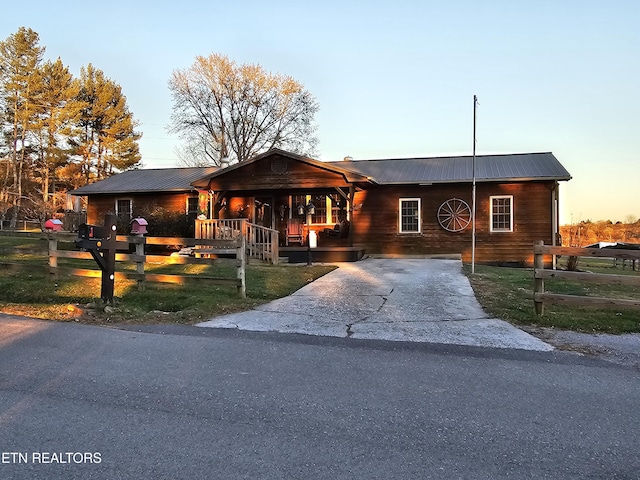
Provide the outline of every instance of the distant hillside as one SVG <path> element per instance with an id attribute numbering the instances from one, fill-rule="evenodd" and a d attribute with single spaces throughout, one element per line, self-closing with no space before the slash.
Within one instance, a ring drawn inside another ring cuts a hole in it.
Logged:
<path id="1" fill-rule="evenodd" d="M 617 242 L 640 243 L 640 219 L 633 223 L 624 223 L 620 222 L 614 223 L 610 221 L 599 221 L 597 222 L 585 221 L 572 225 L 565 225 L 560 227 L 563 246 L 571 246 L 578 247 L 600 242 Z"/>

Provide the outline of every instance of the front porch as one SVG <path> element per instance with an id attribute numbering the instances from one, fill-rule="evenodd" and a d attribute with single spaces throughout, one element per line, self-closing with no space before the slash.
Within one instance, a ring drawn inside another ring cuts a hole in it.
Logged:
<path id="1" fill-rule="evenodd" d="M 211 236 L 226 231 L 242 233 L 247 239 L 247 245 L 258 253 L 262 252 L 273 262 L 282 257 L 293 263 L 308 262 L 310 250 L 312 261 L 322 262 L 343 261 L 355 261 L 363 258 L 364 250 L 354 245 L 353 220 L 355 193 L 370 183 L 367 177 L 329 164 L 279 150 L 272 150 L 250 160 L 221 169 L 202 179 L 191 184 L 200 191 L 199 214 L 212 219 L 198 221 L 197 230 L 207 222 L 221 227 L 213 232 L 204 232 L 202 238 L 216 238 Z M 237 222 L 244 219 L 242 226 L 228 225 L 224 222 Z"/>
<path id="2" fill-rule="evenodd" d="M 303 229 L 301 237 L 296 242 L 292 241 L 287 246 L 281 246 L 280 231 L 249 222 L 247 219 L 237 218 L 239 219 L 196 219 L 195 232 L 195 238 L 230 240 L 242 235 L 246 238 L 247 251 L 249 258 L 254 258 L 274 264 L 277 264 L 282 261 L 289 263 L 307 263 L 310 256 L 312 262 L 330 263 L 335 262 L 353 262 L 362 259 L 365 253 L 364 248 L 348 245 L 347 240 L 320 232 L 315 242 L 311 242 L 313 249 L 309 245 L 309 232 L 307 228 Z"/>

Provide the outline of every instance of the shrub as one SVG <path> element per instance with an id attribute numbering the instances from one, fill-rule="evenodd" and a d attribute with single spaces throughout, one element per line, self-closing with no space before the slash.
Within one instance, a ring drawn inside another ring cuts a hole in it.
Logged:
<path id="1" fill-rule="evenodd" d="M 185 237 L 192 238 L 195 233 L 194 217 L 188 216 L 181 212 L 172 211 L 160 206 L 155 206 L 144 208 L 134 212 L 134 217 L 141 217 L 147 220 L 148 224 L 147 230 L 149 236 L 171 237 Z M 128 233 L 128 224 L 126 227 Z M 120 231 L 120 224 L 118 228 Z"/>

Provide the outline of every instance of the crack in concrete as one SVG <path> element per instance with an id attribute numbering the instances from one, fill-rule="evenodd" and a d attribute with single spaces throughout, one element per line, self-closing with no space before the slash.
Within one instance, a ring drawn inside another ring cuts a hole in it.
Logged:
<path id="1" fill-rule="evenodd" d="M 436 320 L 426 320 L 422 319 L 410 320 L 392 320 L 370 321 L 366 323 L 373 325 L 386 324 L 392 325 L 397 324 L 409 324 L 432 323 L 457 322 L 479 321 L 486 320 L 492 320 L 491 318 L 485 317 L 481 317 L 477 318 L 465 318 L 463 319 L 447 318 Z M 356 323 L 361 323 L 365 321 L 367 317 L 366 318 Z"/>
<path id="2" fill-rule="evenodd" d="M 359 320 L 353 322 L 347 325 L 347 337 L 351 337 L 355 332 L 352 331 L 351 328 L 354 324 L 361 324 L 366 322 L 371 316 L 371 314 L 365 316 Z M 382 309 L 386 303 L 388 299 L 388 295 L 371 295 L 373 296 L 382 298 L 382 304 L 378 307 L 374 313 L 379 313 Z M 381 322 L 367 322 L 370 323 L 383 323 Z M 389 295 L 393 292 L 393 288 L 389 294 Z"/>
<path id="3" fill-rule="evenodd" d="M 379 308 L 378 308 L 376 313 L 380 312 L 383 308 L 388 300 L 388 296 L 389 296 L 393 293 L 394 289 L 392 289 L 388 295 L 380 295 L 380 296 L 382 299 L 382 303 Z"/>

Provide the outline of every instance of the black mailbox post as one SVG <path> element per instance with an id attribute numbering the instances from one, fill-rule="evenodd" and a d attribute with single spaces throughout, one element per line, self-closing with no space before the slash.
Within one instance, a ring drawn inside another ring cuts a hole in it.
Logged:
<path id="1" fill-rule="evenodd" d="M 84 224 L 79 225 L 78 230 L 78 238 L 75 242 L 77 247 L 89 251 L 100 268 L 102 272 L 101 299 L 106 303 L 113 303 L 115 271 L 115 259 L 117 243 L 116 240 L 116 216 L 113 214 L 106 214 L 103 226 Z"/>

